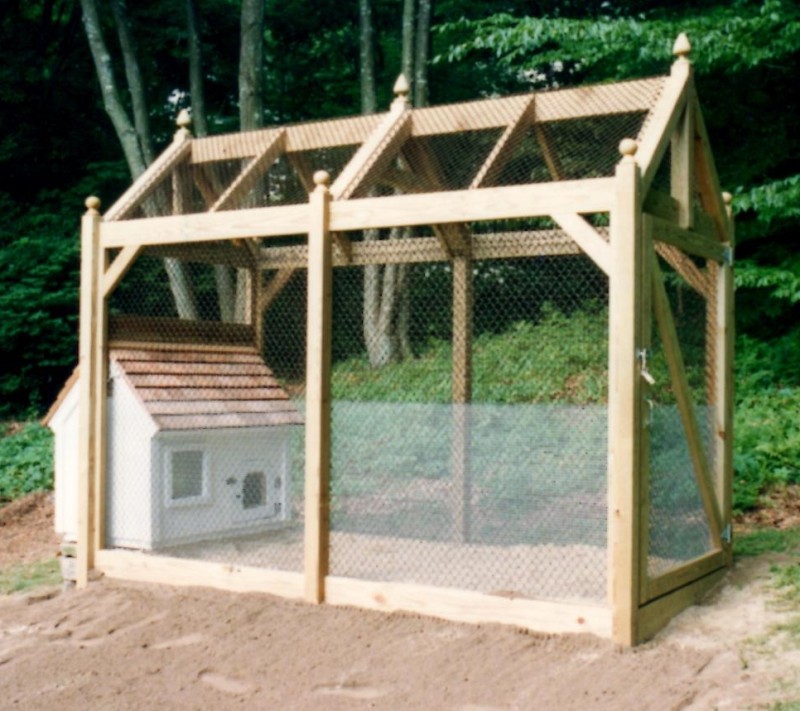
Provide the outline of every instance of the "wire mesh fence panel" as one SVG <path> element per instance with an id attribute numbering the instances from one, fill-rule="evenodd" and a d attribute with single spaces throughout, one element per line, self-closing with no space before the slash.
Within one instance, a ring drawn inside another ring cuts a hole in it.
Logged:
<path id="1" fill-rule="evenodd" d="M 107 488 L 107 546 L 158 552 L 162 554 L 302 571 L 302 498 L 303 368 L 296 363 L 304 358 L 303 337 L 283 323 L 305 308 L 305 281 L 286 282 L 284 292 L 273 295 L 268 323 L 270 334 L 297 341 L 275 352 L 275 364 L 265 360 L 261 347 L 261 311 L 270 282 L 262 288 L 250 244 L 221 242 L 146 249 L 113 293 L 109 305 L 109 380 Z"/>
<path id="2" fill-rule="evenodd" d="M 583 255 L 570 255 L 481 262 L 476 265 L 474 371 L 470 429 L 471 481 L 470 542 L 503 548 L 504 554 L 491 565 L 495 576 L 515 570 L 512 590 L 528 596 L 605 599 L 606 571 L 608 288 L 606 276 Z"/>
<path id="3" fill-rule="evenodd" d="M 670 315 L 677 338 L 677 347 L 688 387 L 691 411 L 698 437 L 698 455 L 694 459 L 690 447 L 692 425 L 687 411 L 681 409 L 677 395 L 680 386 L 669 362 L 669 350 L 656 317 L 653 327 L 653 343 L 648 368 L 656 381 L 648 395 L 649 452 L 649 539 L 648 572 L 652 578 L 678 565 L 713 550 L 708 518 L 698 482 L 697 457 L 701 459 L 706 470 L 713 473 L 714 453 L 714 435 L 713 346 L 715 334 L 713 314 L 709 311 L 705 294 L 698 293 L 697 288 L 706 288 L 709 283 L 708 274 L 683 255 L 683 270 L 695 283 L 695 289 L 665 261 L 658 259 L 665 283 Z M 674 263 L 678 251 L 659 247 L 661 251 Z"/>
<path id="4" fill-rule="evenodd" d="M 385 264 L 334 269 L 331 508 L 331 574 L 349 577 L 408 582 L 530 597 L 605 599 L 606 464 L 607 452 L 607 278 L 550 223 L 516 221 L 459 226 L 454 231 L 471 236 L 473 250 L 496 258 L 476 260 L 460 257 L 410 264 Z M 430 230 L 415 230 L 403 250 L 430 252 Z M 371 237 L 389 250 L 407 230 L 395 229 Z M 522 251 L 540 256 L 524 259 L 497 258 Z"/>

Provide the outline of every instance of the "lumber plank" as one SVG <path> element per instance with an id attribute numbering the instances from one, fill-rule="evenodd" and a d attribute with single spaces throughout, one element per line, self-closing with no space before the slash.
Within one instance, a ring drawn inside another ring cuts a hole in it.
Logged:
<path id="1" fill-rule="evenodd" d="M 195 243 L 240 238 L 268 237 L 304 234 L 308 228 L 308 206 L 304 204 L 242 209 L 228 212 L 204 213 L 125 220 L 120 222 L 105 223 L 102 232 L 102 246 L 106 248 L 123 247 L 129 244 L 142 246 L 191 242 Z"/>
<path id="2" fill-rule="evenodd" d="M 146 256 L 174 259 L 192 263 L 229 266 L 237 268 L 247 268 L 251 266 L 252 260 L 251 256 L 244 245 L 236 246 L 232 240 L 218 244 L 212 243 L 201 246 L 174 244 L 162 246 L 149 246 L 145 252 Z"/>
<path id="3" fill-rule="evenodd" d="M 717 240 L 711 239 L 693 231 L 682 228 L 677 225 L 657 217 L 653 217 L 653 235 L 655 239 L 675 246 L 687 253 L 713 260 L 721 263 L 725 257 L 725 246 Z"/>
<path id="4" fill-rule="evenodd" d="M 296 268 L 280 268 L 272 278 L 265 286 L 262 292 L 259 307 L 259 312 L 264 313 L 272 304 L 288 284 L 297 269 Z M 305 251 L 305 258 L 303 261 L 303 267 L 307 266 L 307 257 L 308 247 L 302 247 Z M 262 269 L 267 268 L 262 262 Z M 344 254 L 342 256 L 343 262 L 345 259 Z M 352 256 L 347 262 L 351 262 Z"/>
<path id="5" fill-rule="evenodd" d="M 659 631 L 668 624 L 673 617 L 688 607 L 697 603 L 717 585 L 723 578 L 726 571 L 722 569 L 713 572 L 681 588 L 648 603 L 639 610 L 639 623 L 637 633 L 637 642 L 643 642 L 651 638 Z"/>
<path id="6" fill-rule="evenodd" d="M 301 573 L 219 563 L 209 561 L 191 560 L 118 549 L 97 551 L 97 569 L 109 578 L 182 587 L 206 587 L 233 592 L 270 594 L 293 599 L 302 599 L 303 577 Z"/>
<path id="7" fill-rule="evenodd" d="M 286 130 L 280 130 L 269 143 L 265 145 L 261 152 L 252 159 L 237 177 L 220 196 L 209 209 L 209 212 L 214 212 L 235 209 L 255 185 L 264 175 L 285 150 L 286 138 Z"/>
<path id="8" fill-rule="evenodd" d="M 678 222 L 679 226 L 686 229 L 692 229 L 694 220 L 695 179 L 695 163 L 694 156 L 695 144 L 694 111 L 695 102 L 694 91 L 690 90 L 683 114 L 676 124 L 671 144 L 670 172 L 671 170 L 670 187 L 671 195 L 677 200 L 679 209 Z"/>
<path id="9" fill-rule="evenodd" d="M 730 525 L 732 512 L 733 451 L 734 367 L 735 330 L 733 265 L 726 261 L 716 268 L 715 300 L 713 317 L 716 327 L 714 337 L 714 376 L 715 440 L 716 444 L 715 471 L 716 489 L 721 508 L 723 525 Z M 735 225 L 731 209 L 728 203 L 728 246 L 732 251 L 735 241 Z M 725 548 L 727 565 L 732 565 L 732 541 L 728 541 Z"/>
<path id="10" fill-rule="evenodd" d="M 613 178 L 597 178 L 577 181 L 484 188 L 468 191 L 446 191 L 416 195 L 403 195 L 335 201 L 331 206 L 331 229 L 338 231 L 379 228 L 397 226 L 438 225 L 455 222 L 547 216 L 554 212 L 572 212 L 585 213 L 606 212 L 610 210 L 613 197 Z"/>
<path id="11" fill-rule="evenodd" d="M 330 194 L 334 200 L 347 200 L 362 187 L 372 183 L 396 156 L 402 145 L 410 137 L 412 128 L 411 113 L 402 103 L 397 103 L 375 130 L 361 146 L 330 187 Z"/>
<path id="12" fill-rule="evenodd" d="M 101 273 L 99 238 L 99 227 L 101 219 L 98 210 L 99 200 L 90 198 L 87 202 L 87 211 L 81 220 L 81 266 L 79 340 L 79 368 L 83 376 L 78 379 L 79 395 L 78 432 L 78 515 L 76 575 L 78 588 L 88 586 L 89 571 L 93 569 L 95 560 L 96 512 L 96 464 L 98 427 L 97 418 L 98 379 L 97 374 L 101 368 L 98 339 L 98 295 Z"/>
<path id="13" fill-rule="evenodd" d="M 729 240 L 730 230 L 730 219 L 723 198 L 707 131 L 702 112 L 698 103 L 694 111 L 696 135 L 696 144 L 694 153 L 697 185 L 700 201 L 705 212 L 709 213 L 715 223 L 717 238 L 724 243 Z"/>
<path id="14" fill-rule="evenodd" d="M 550 216 L 578 245 L 585 254 L 607 275 L 611 275 L 611 267 L 612 249 L 610 243 L 605 240 L 586 219 L 576 213 L 555 213 Z"/>
<path id="15" fill-rule="evenodd" d="M 608 606 L 589 603 L 566 603 L 518 598 L 513 599 L 476 592 L 414 584 L 370 582 L 328 575 L 326 582 L 326 602 L 334 605 L 351 606 L 388 612 L 407 611 L 458 622 L 473 624 L 506 624 L 541 633 L 591 633 L 607 639 L 611 634 L 611 615 Z"/>
<path id="16" fill-rule="evenodd" d="M 122 249 L 108 268 L 107 268 L 102 276 L 102 294 L 107 297 L 116 287 L 131 267 L 142 251 L 142 246 L 128 245 Z"/>
<path id="17" fill-rule="evenodd" d="M 469 403 L 472 399 L 472 348 L 474 292 L 472 259 L 459 256 L 454 258 L 452 265 L 453 273 L 452 298 L 453 305 L 452 322 L 452 373 L 453 431 L 451 443 L 451 460 L 455 507 L 453 519 L 455 527 L 455 540 L 465 544 L 470 539 L 471 519 L 471 491 L 470 432 L 471 428 Z"/>
<path id="18" fill-rule="evenodd" d="M 615 197 L 610 219 L 610 241 L 613 251 L 613 268 L 609 282 L 609 333 L 614 335 L 609 344 L 609 462 L 608 466 L 609 552 L 609 596 L 612 606 L 612 639 L 618 644 L 629 646 L 636 642 L 636 615 L 638 608 L 640 546 L 639 535 L 641 459 L 640 454 L 642 419 L 642 381 L 637 353 L 642 341 L 643 243 L 641 216 L 641 173 L 632 153 L 628 150 L 617 167 L 614 180 Z"/>
<path id="19" fill-rule="evenodd" d="M 691 82 L 691 73 L 687 70 L 671 74 L 667 79 L 663 91 L 646 124 L 639 145 L 637 156 L 642 169 L 642 187 L 644 194 L 648 191 L 660 165 L 666 149 L 670 144 L 674 130 L 678 123 L 686 104 Z"/>
<path id="20" fill-rule="evenodd" d="M 654 244 L 652 237 L 652 218 L 644 213 L 641 220 L 643 241 L 641 259 L 641 287 L 640 354 L 645 354 L 644 358 L 640 359 L 639 367 L 642 409 L 640 416 L 644 421 L 639 430 L 639 479 L 638 502 L 639 511 L 638 522 L 638 578 L 639 582 L 638 605 L 642 604 L 646 597 L 649 574 L 651 500 L 651 461 L 652 389 L 652 385 L 644 375 L 647 367 L 646 356 L 652 350 L 652 289 L 648 288 L 651 278 L 648 266 L 652 263 Z"/>
<path id="21" fill-rule="evenodd" d="M 496 233 L 481 233 L 472 235 L 472 256 L 474 260 L 501 259 L 542 256 L 576 255 L 582 253 L 575 241 L 558 230 L 538 230 L 529 232 L 515 231 Z M 369 264 L 394 264 L 423 263 L 448 261 L 448 257 L 442 251 L 440 242 L 436 238 L 415 236 L 408 239 L 394 239 L 353 242 L 353 253 L 350 261 L 346 262 L 334 252 L 333 266 L 361 266 Z M 263 269 L 273 269 L 290 271 L 307 268 L 308 248 L 302 244 L 288 247 L 262 247 L 261 265 Z"/>
<path id="22" fill-rule="evenodd" d="M 553 180 L 558 181 L 564 179 L 564 172 L 551 138 L 548 124 L 538 121 L 533 126 L 534 130 L 534 134 L 539 145 L 548 170 Z"/>
<path id="23" fill-rule="evenodd" d="M 648 581 L 643 603 L 658 598 L 705 576 L 710 573 L 725 567 L 725 559 L 723 551 L 716 551 L 704 554 L 686 562 Z"/>
<path id="24" fill-rule="evenodd" d="M 104 216 L 105 222 L 123 220 L 135 210 L 160 185 L 161 181 L 181 163 L 189 158 L 192 152 L 192 140 L 178 137 L 145 171 L 106 212 Z"/>
<path id="25" fill-rule="evenodd" d="M 534 118 L 534 96 L 530 95 L 528 102 L 523 105 L 518 114 L 509 124 L 484 161 L 468 188 L 472 189 L 493 184 L 508 158 L 516 149 L 524 137 Z"/>
<path id="26" fill-rule="evenodd" d="M 330 465 L 332 271 L 332 245 L 329 216 L 332 203 L 331 194 L 324 183 L 320 183 L 310 197 L 311 220 L 308 242 L 308 261 L 306 397 L 305 458 L 305 514 L 304 547 L 305 573 L 304 598 L 310 602 L 319 603 L 325 599 L 325 579 L 329 570 Z"/>
<path id="27" fill-rule="evenodd" d="M 704 272 L 683 252 L 673 245 L 663 242 L 656 242 L 655 247 L 657 253 L 682 277 L 691 288 L 705 299 L 710 298 L 711 287 L 708 275 Z"/>
<path id="28" fill-rule="evenodd" d="M 151 341 L 169 344 L 193 342 L 201 345 L 215 343 L 226 345 L 239 345 L 252 344 L 253 328 L 247 324 L 216 322 L 194 321 L 165 317 L 145 317 L 126 315 L 114 315 L 109 320 L 109 338 L 114 341 Z"/>
<path id="29" fill-rule="evenodd" d="M 653 301 L 655 314 L 670 374 L 671 383 L 677 402 L 698 487 L 707 519 L 713 546 L 718 549 L 722 547 L 721 537 L 722 517 L 711 480 L 689 388 L 679 342 L 661 270 L 654 254 L 652 263 Z"/>

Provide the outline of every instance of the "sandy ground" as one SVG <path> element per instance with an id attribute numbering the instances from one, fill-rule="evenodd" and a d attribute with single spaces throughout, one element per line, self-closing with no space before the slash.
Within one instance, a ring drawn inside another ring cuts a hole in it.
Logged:
<path id="1" fill-rule="evenodd" d="M 609 643 L 589 636 L 540 637 L 502 626 L 469 626 L 406 615 L 307 605 L 259 595 L 237 595 L 202 589 L 182 589 L 99 580 L 83 591 L 41 590 L 0 599 L 0 709 L 271 709 L 288 711 L 354 709 L 485 711 L 537 710 L 690 710 L 770 708 L 777 701 L 800 700 L 800 644 L 774 628 L 796 617 L 799 611 L 782 608 L 770 581 L 769 564 L 786 559 L 776 555 L 743 560 L 705 604 L 686 611 L 653 641 L 632 651 L 620 651 Z"/>

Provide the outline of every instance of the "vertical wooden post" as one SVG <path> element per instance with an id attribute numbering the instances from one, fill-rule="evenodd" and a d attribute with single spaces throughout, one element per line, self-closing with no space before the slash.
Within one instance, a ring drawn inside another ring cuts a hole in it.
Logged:
<path id="1" fill-rule="evenodd" d="M 616 193 L 610 221 L 610 238 L 613 255 L 613 268 L 610 276 L 609 359 L 609 498 L 608 505 L 609 527 L 609 596 L 612 609 L 612 638 L 616 643 L 628 646 L 636 642 L 636 621 L 639 603 L 638 584 L 640 556 L 639 525 L 640 436 L 642 424 L 641 409 L 641 376 L 638 351 L 641 346 L 643 259 L 640 191 L 641 173 L 635 158 L 637 144 L 632 139 L 624 139 L 619 146 L 623 157 L 616 170 Z"/>
<path id="2" fill-rule="evenodd" d="M 680 226 L 691 230 L 694 220 L 695 174 L 695 162 L 694 158 L 695 140 L 694 93 L 691 86 L 683 114 L 678 122 L 671 141 L 671 159 L 670 163 L 671 175 L 671 194 L 678 202 L 678 216 Z M 691 79 L 692 67 L 688 57 L 692 48 L 686 35 L 681 33 L 674 44 L 673 53 L 676 57 L 671 69 L 672 76 L 685 76 Z"/>
<path id="3" fill-rule="evenodd" d="M 452 394 L 453 409 L 451 450 L 455 503 L 453 522 L 455 539 L 466 543 L 470 536 L 470 517 L 471 479 L 469 449 L 470 441 L 470 419 L 469 404 L 472 398 L 472 342 L 473 308 L 473 264 L 470 256 L 460 255 L 453 258 L 453 331 Z"/>
<path id="4" fill-rule="evenodd" d="M 95 464 L 98 452 L 96 423 L 98 414 L 97 388 L 100 378 L 99 371 L 98 316 L 97 312 L 98 294 L 102 297 L 99 251 L 100 199 L 90 196 L 85 203 L 87 210 L 81 221 L 81 264 L 79 342 L 79 439 L 78 486 L 77 587 L 85 587 L 88 583 L 89 571 L 93 568 L 97 533 Z"/>
<path id="5" fill-rule="evenodd" d="M 639 519 L 638 532 L 639 582 L 638 586 L 640 605 L 645 598 L 648 573 L 650 510 L 650 435 L 652 423 L 654 403 L 652 399 L 651 385 L 642 377 L 640 381 L 642 410 L 640 414 L 641 426 L 638 430 L 639 436 L 638 467 L 639 476 L 638 483 Z M 639 363 L 640 372 L 651 352 L 653 325 L 653 290 L 651 282 L 652 264 L 657 258 L 654 251 L 652 218 L 643 213 L 641 222 L 642 240 L 642 264 L 640 272 L 641 284 L 641 312 L 639 346 L 646 358 Z"/>
<path id="6" fill-rule="evenodd" d="M 325 580 L 329 567 L 329 494 L 331 405 L 330 382 L 332 288 L 332 244 L 329 226 L 330 194 L 329 189 L 330 177 L 326 171 L 319 171 L 314 174 L 315 189 L 309 197 L 310 222 L 308 242 L 307 345 L 305 451 L 305 598 L 310 602 L 323 602 L 325 595 Z"/>
<path id="7" fill-rule="evenodd" d="M 103 277 L 109 263 L 108 251 L 98 245 L 101 226 L 99 219 L 97 229 L 98 235 L 97 262 L 98 266 L 96 291 L 94 352 L 94 376 L 95 380 L 93 396 L 94 404 L 94 452 L 93 470 L 94 488 L 93 497 L 94 529 L 93 548 L 94 552 L 105 547 L 106 533 L 106 492 L 108 373 L 108 317 L 107 298 L 102 287 Z"/>
<path id="8" fill-rule="evenodd" d="M 731 525 L 733 458 L 733 372 L 735 328 L 734 317 L 733 253 L 735 242 L 735 235 L 730 193 L 724 192 L 723 197 L 728 215 L 729 237 L 727 244 L 728 258 L 716 268 L 717 283 L 715 291 L 717 302 L 716 307 L 715 388 L 715 440 L 716 444 L 715 469 L 717 492 L 722 518 L 723 531 Z M 732 564 L 732 537 L 728 536 L 724 547 L 727 565 Z"/>

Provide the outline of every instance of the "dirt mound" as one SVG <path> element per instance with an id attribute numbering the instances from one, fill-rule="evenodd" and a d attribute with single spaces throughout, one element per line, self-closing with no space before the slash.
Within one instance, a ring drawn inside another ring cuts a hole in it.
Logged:
<path id="1" fill-rule="evenodd" d="M 54 557 L 58 551 L 59 541 L 53 530 L 53 496 L 51 492 L 36 492 L 16 500 L 0 508 L 0 568 L 17 563 L 39 561 Z"/>

